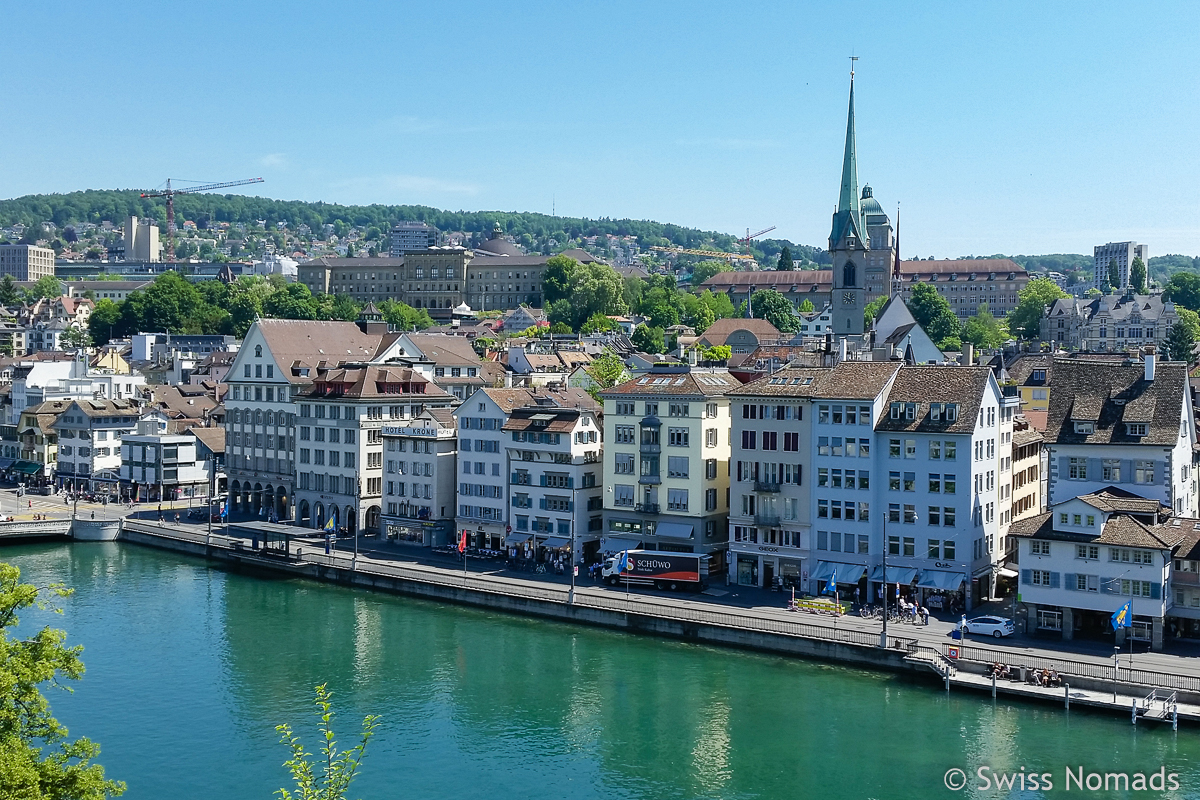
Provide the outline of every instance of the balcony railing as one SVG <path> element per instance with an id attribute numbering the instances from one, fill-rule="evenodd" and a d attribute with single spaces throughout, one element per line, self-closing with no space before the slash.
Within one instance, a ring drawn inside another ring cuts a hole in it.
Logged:
<path id="1" fill-rule="evenodd" d="M 639 447 L 641 453 L 646 454 L 656 454 L 661 453 L 661 445 L 657 443 L 641 443 Z"/>
<path id="2" fill-rule="evenodd" d="M 778 513 L 770 512 L 756 513 L 754 517 L 756 525 L 761 526 L 776 526 L 780 524 L 780 517 Z"/>
<path id="3" fill-rule="evenodd" d="M 762 492 L 777 493 L 781 491 L 781 483 L 775 482 L 756 480 L 755 482 L 755 491 Z"/>
<path id="4" fill-rule="evenodd" d="M 634 507 L 636 511 L 641 513 L 656 514 L 660 513 L 660 505 L 656 503 L 644 503 L 642 504 L 636 504 Z"/>

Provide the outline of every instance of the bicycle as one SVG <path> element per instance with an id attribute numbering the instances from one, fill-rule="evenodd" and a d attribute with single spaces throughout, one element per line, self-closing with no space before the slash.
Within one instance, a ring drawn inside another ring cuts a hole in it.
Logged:
<path id="1" fill-rule="evenodd" d="M 535 574 L 542 574 L 546 573 L 546 568 L 545 564 L 539 563 L 534 569 Z"/>

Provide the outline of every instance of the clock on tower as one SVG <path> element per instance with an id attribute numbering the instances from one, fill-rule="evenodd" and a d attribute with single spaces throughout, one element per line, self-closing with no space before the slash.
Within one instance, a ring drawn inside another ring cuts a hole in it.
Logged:
<path id="1" fill-rule="evenodd" d="M 845 291 L 842 296 L 842 304 L 846 306 L 854 306 L 856 303 L 856 296 L 854 291 Z"/>

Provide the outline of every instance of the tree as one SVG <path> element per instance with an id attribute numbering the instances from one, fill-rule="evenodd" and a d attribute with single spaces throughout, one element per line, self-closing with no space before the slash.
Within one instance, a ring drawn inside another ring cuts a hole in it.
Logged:
<path id="1" fill-rule="evenodd" d="M 552 334 L 572 334 L 574 332 L 571 326 L 563 322 L 555 322 L 550 326 L 549 331 Z"/>
<path id="2" fill-rule="evenodd" d="M 995 349 L 1001 347 L 1006 337 L 1006 332 L 1001 324 L 990 312 L 986 303 L 980 305 L 976 314 L 965 322 L 962 328 L 961 340 L 970 343 L 981 349 Z"/>
<path id="3" fill-rule="evenodd" d="M 732 354 L 732 348 L 728 345 L 717 345 L 703 348 L 700 355 L 701 360 L 705 362 L 723 363 L 728 361 Z"/>
<path id="4" fill-rule="evenodd" d="M 81 326 L 71 325 L 63 333 L 61 337 L 61 343 L 65 349 L 85 349 L 91 346 L 91 337 L 87 328 Z"/>
<path id="5" fill-rule="evenodd" d="M 99 345 L 105 344 L 112 338 L 116 328 L 119 324 L 122 316 L 120 306 L 110 299 L 100 299 L 88 319 L 88 327 L 91 340 Z"/>
<path id="6" fill-rule="evenodd" d="M 713 293 L 709 290 L 705 290 L 698 298 L 700 303 L 708 307 L 713 313 L 714 319 L 732 318 L 738 313 L 728 295 L 724 293 Z"/>
<path id="7" fill-rule="evenodd" d="M 584 335 L 589 335 L 620 330 L 620 327 L 616 321 L 603 314 L 597 313 L 589 317 L 581 327 L 579 332 Z"/>
<path id="8" fill-rule="evenodd" d="M 873 323 L 878 317 L 884 306 L 889 298 L 881 296 L 870 302 L 864 309 L 864 328 L 869 329 Z"/>
<path id="9" fill-rule="evenodd" d="M 665 349 L 663 328 L 646 325 L 642 325 L 635 329 L 631 337 L 631 342 L 639 351 L 649 354 L 658 354 L 663 353 Z"/>
<path id="10" fill-rule="evenodd" d="M 63 229 L 63 239 L 69 243 L 74 243 L 78 241 L 78 236 L 74 227 L 68 226 Z"/>
<path id="11" fill-rule="evenodd" d="M 416 309 L 404 303 L 393 300 L 385 300 L 378 306 L 386 322 L 403 331 L 422 330 L 433 326 L 434 322 L 426 309 Z"/>
<path id="12" fill-rule="evenodd" d="M 316 686 L 314 703 L 319 721 L 320 758 L 315 762 L 287 723 L 276 727 L 281 743 L 291 752 L 291 758 L 284 762 L 295 785 L 294 793 L 285 788 L 277 790 L 283 800 L 345 800 L 350 785 L 359 772 L 369 742 L 374 736 L 380 717 L 371 714 L 364 718 L 358 744 L 339 753 L 332 725 L 332 695 L 324 684 Z M 316 774 L 319 763 L 321 775 Z"/>
<path id="13" fill-rule="evenodd" d="M 919 282 L 914 285 L 907 305 L 914 318 L 926 332 L 934 342 L 938 342 L 959 335 L 959 323 L 947 300 L 929 282 Z"/>
<path id="14" fill-rule="evenodd" d="M 17 305 L 20 301 L 20 296 L 16 286 L 14 278 L 10 275 L 5 275 L 0 282 L 0 306 L 8 307 Z"/>
<path id="15" fill-rule="evenodd" d="M 1025 340 L 1037 340 L 1041 334 L 1041 321 L 1047 307 L 1056 300 L 1070 297 L 1057 284 L 1046 278 L 1032 279 L 1019 294 L 1018 305 L 1008 314 L 1008 329 L 1012 335 Z"/>
<path id="16" fill-rule="evenodd" d="M 732 271 L 731 265 L 725 261 L 712 259 L 699 262 L 693 268 L 691 282 L 693 290 L 699 287 L 706 281 L 718 273 Z"/>
<path id="17" fill-rule="evenodd" d="M 1135 257 L 1130 268 L 1130 284 L 1131 288 L 1135 293 L 1142 294 L 1146 293 L 1147 269 L 1145 264 L 1140 257 Z"/>
<path id="18" fill-rule="evenodd" d="M 812 313 L 816 310 L 810 298 L 805 298 L 797 309 L 801 313 Z"/>
<path id="19" fill-rule="evenodd" d="M 1165 294 L 1169 300 L 1179 306 L 1195 311 L 1200 312 L 1200 275 L 1181 272 L 1172 275 L 1165 287 Z"/>
<path id="20" fill-rule="evenodd" d="M 1186 324 L 1180 323 L 1175 323 L 1168 330 L 1165 343 L 1169 359 L 1173 361 L 1179 361 L 1190 365 L 1192 361 L 1192 354 L 1196 339 L 1192 332 Z"/>
<path id="21" fill-rule="evenodd" d="M 1108 266 L 1108 271 L 1107 280 L 1110 286 L 1115 290 L 1119 290 L 1121 286 L 1119 275 L 1119 270 L 1115 259 L 1110 259 Z"/>
<path id="22" fill-rule="evenodd" d="M 548 304 L 558 300 L 569 299 L 580 266 L 578 262 L 567 256 L 558 255 L 547 260 L 543 273 L 543 293 L 544 301 Z"/>
<path id="23" fill-rule="evenodd" d="M 45 238 L 46 234 L 43 224 L 39 222 L 33 223 L 26 227 L 18 241 L 18 244 L 36 245 L 41 239 Z"/>
<path id="24" fill-rule="evenodd" d="M 588 391 L 597 401 L 599 392 L 617 385 L 627 375 L 624 363 L 618 355 L 611 351 L 607 350 L 592 360 L 585 368 L 586 372 L 596 384 Z"/>
<path id="25" fill-rule="evenodd" d="M 1190 331 L 1194 339 L 1200 341 L 1200 315 L 1189 309 L 1177 306 L 1175 310 L 1179 318 L 1179 322 Z"/>
<path id="26" fill-rule="evenodd" d="M 68 730 L 51 715 L 50 704 L 38 688 L 44 684 L 60 688 L 59 680 L 78 680 L 83 676 L 82 646 L 65 646 L 66 632 L 45 627 L 22 640 L 11 635 L 18 625 L 18 612 L 29 608 L 48 609 L 56 599 L 68 597 L 72 592 L 60 583 L 41 587 L 21 583 L 19 568 L 0 562 L 0 688 L 0 797 L 7 798 L 99 800 L 124 793 L 125 784 L 105 779 L 103 766 L 90 762 L 99 755 L 99 746 L 86 738 L 67 741 Z"/>
<path id="27" fill-rule="evenodd" d="M 48 298 L 52 299 L 63 295 L 63 284 L 57 277 L 50 275 L 39 278 L 30 289 L 31 295 L 35 298 Z"/>
<path id="28" fill-rule="evenodd" d="M 782 332 L 794 332 L 799 330 L 800 321 L 795 313 L 794 308 L 789 300 L 776 290 L 770 289 L 753 292 L 751 305 L 753 312 L 758 318 L 765 319 Z"/>
<path id="29" fill-rule="evenodd" d="M 795 269 L 795 267 L 790 247 L 784 246 L 780 252 L 776 268 L 780 271 L 790 271 Z"/>

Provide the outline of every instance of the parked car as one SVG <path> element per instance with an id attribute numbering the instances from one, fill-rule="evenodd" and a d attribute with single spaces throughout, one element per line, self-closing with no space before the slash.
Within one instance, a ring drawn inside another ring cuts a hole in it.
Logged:
<path id="1" fill-rule="evenodd" d="M 996 638 L 1012 635 L 1015 629 L 1013 619 L 991 616 L 981 616 L 966 621 L 965 626 L 967 633 L 983 635 L 989 635 Z"/>

